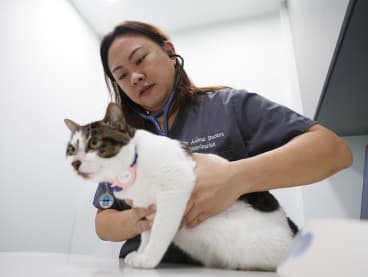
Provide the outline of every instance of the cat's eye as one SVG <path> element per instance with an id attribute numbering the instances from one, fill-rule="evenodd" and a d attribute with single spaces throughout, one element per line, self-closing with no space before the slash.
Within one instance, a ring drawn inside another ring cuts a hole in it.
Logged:
<path id="1" fill-rule="evenodd" d="M 67 154 L 69 155 L 73 155 L 75 153 L 76 149 L 73 145 L 69 144 L 67 148 Z"/>
<path id="2" fill-rule="evenodd" d="M 91 138 L 91 140 L 89 142 L 89 147 L 93 149 L 95 149 L 99 147 L 100 147 L 100 146 L 102 142 L 102 141 L 96 138 Z"/>

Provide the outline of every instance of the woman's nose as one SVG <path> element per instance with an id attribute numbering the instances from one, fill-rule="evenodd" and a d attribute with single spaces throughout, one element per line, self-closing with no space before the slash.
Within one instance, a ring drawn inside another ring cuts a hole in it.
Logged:
<path id="1" fill-rule="evenodd" d="M 132 73 L 131 82 L 133 86 L 134 84 L 134 86 L 139 84 L 140 82 L 144 80 L 144 75 L 142 73 L 134 72 Z"/>

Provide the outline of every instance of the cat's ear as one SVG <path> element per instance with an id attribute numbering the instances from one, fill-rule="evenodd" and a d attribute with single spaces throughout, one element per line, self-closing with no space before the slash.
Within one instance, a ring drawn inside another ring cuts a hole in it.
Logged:
<path id="1" fill-rule="evenodd" d="M 111 102 L 108 106 L 106 112 L 105 116 L 103 120 L 104 122 L 108 123 L 113 126 L 119 126 L 123 129 L 125 128 L 126 124 L 125 118 L 122 110 L 119 104 Z"/>
<path id="2" fill-rule="evenodd" d="M 79 128 L 81 127 L 76 123 L 73 121 L 69 119 L 64 119 L 64 121 L 66 125 L 72 133 L 78 129 Z"/>

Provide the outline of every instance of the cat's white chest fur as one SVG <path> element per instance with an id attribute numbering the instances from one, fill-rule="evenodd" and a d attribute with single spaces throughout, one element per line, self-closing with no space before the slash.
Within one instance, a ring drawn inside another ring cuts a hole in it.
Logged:
<path id="1" fill-rule="evenodd" d="M 164 137 L 160 137 L 141 130 L 137 130 L 135 137 L 126 147 L 134 148 L 137 153 L 137 157 L 134 183 L 124 190 L 115 193 L 116 197 L 122 199 L 132 199 L 135 207 L 147 207 L 151 204 L 157 204 L 158 197 L 163 194 L 185 192 L 181 197 L 186 203 L 195 183 L 195 178 L 194 171 L 195 163 L 190 156 L 182 150 L 179 142 Z M 125 166 L 121 169 L 123 174 L 130 168 Z M 123 149 L 126 151 L 132 156 L 133 151 L 128 149 Z"/>

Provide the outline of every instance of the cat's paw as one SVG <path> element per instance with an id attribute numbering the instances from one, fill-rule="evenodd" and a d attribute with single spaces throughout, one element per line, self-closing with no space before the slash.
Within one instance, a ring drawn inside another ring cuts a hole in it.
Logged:
<path id="1" fill-rule="evenodd" d="M 145 253 L 139 253 L 135 251 L 126 256 L 125 259 L 125 264 L 126 264 L 132 267 L 141 268 L 153 268 L 157 266 L 159 262 L 157 259 L 144 254 Z"/>

